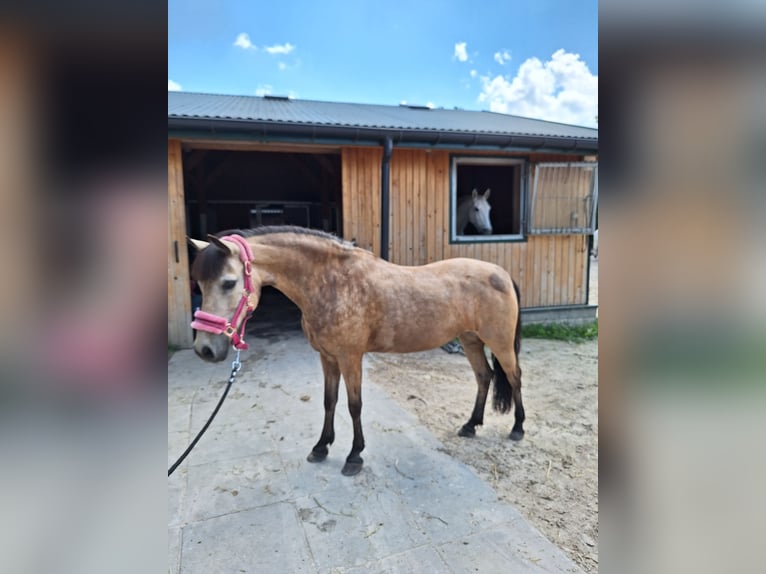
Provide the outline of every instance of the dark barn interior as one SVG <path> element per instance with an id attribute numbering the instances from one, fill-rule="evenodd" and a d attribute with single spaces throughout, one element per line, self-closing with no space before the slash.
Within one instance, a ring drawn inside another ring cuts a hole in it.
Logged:
<path id="1" fill-rule="evenodd" d="M 225 229 L 257 227 L 261 225 L 288 224 L 321 229 L 338 234 L 342 234 L 341 207 L 341 163 L 339 154 L 267 152 L 190 149 L 184 151 L 183 163 L 188 232 L 194 237 L 202 237 Z"/>

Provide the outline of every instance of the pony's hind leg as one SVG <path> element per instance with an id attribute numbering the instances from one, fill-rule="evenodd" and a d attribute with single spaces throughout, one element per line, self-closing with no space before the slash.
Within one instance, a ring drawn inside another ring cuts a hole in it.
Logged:
<path id="1" fill-rule="evenodd" d="M 459 337 L 466 356 L 474 372 L 478 388 L 473 412 L 468 422 L 463 425 L 458 434 L 463 437 L 475 437 L 475 426 L 483 424 L 484 411 L 489 388 L 493 376 L 484 351 L 484 343 L 475 333 L 467 332 Z"/>
<path id="2" fill-rule="evenodd" d="M 321 354 L 321 360 L 324 376 L 324 401 L 325 415 L 323 428 L 319 440 L 306 459 L 310 462 L 319 462 L 324 460 L 328 454 L 328 446 L 334 442 L 335 435 L 334 430 L 334 417 L 338 396 L 338 392 L 340 376 L 340 370 L 337 362 L 334 358 Z"/>
<path id="3" fill-rule="evenodd" d="M 493 408 L 497 411 L 504 412 L 509 412 L 512 402 L 514 407 L 514 425 L 509 436 L 511 440 L 517 441 L 522 439 L 524 435 L 523 424 L 525 417 L 525 413 L 522 401 L 521 384 L 521 370 L 518 364 L 518 356 L 514 350 L 508 350 L 504 352 L 496 352 L 493 348 L 494 386 Z"/>

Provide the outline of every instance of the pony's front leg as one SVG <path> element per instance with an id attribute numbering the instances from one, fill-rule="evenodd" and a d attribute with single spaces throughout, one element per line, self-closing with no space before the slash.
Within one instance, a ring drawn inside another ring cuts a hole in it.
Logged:
<path id="1" fill-rule="evenodd" d="M 340 362 L 340 366 L 347 390 L 349 412 L 352 418 L 354 436 L 351 451 L 342 470 L 342 474 L 346 476 L 355 475 L 361 471 L 363 464 L 363 460 L 360 455 L 365 446 L 361 421 L 362 400 L 361 395 L 362 369 L 362 355 L 346 357 Z"/>
<path id="2" fill-rule="evenodd" d="M 328 446 L 334 442 L 335 435 L 334 430 L 334 415 L 338 397 L 338 393 L 340 374 L 340 369 L 336 360 L 328 355 L 320 354 L 324 377 L 324 401 L 325 415 L 323 428 L 318 442 L 313 448 L 307 459 L 310 462 L 319 462 L 324 460 L 328 454 Z"/>

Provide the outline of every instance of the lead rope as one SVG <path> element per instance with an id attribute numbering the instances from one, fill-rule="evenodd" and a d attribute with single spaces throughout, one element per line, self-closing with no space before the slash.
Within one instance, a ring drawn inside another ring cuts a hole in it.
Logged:
<path id="1" fill-rule="evenodd" d="M 218 403 L 207 421 L 194 439 L 183 453 L 167 472 L 169 477 L 189 454 L 210 425 L 215 417 L 224 401 L 237 374 L 241 368 L 240 355 L 240 350 L 237 348 L 235 357 L 231 367 L 231 373 L 224 391 Z"/>

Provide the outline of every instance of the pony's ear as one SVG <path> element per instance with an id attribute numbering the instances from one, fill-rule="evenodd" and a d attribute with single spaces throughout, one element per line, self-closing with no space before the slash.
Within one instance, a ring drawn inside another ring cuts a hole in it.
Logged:
<path id="1" fill-rule="evenodd" d="M 478 198 L 478 193 L 477 189 L 473 189 L 472 192 L 472 199 L 475 200 Z"/>
<path id="2" fill-rule="evenodd" d="M 187 236 L 187 241 L 189 245 L 193 247 L 196 251 L 200 251 L 207 247 L 210 243 L 199 240 L 194 239 Z"/>
<path id="3" fill-rule="evenodd" d="M 488 188 L 483 195 L 483 198 L 487 201 L 490 195 L 491 189 Z"/>
<path id="4" fill-rule="evenodd" d="M 225 243 L 220 239 L 212 235 L 208 234 L 207 238 L 217 247 L 227 253 L 233 254 L 232 249 Z"/>

